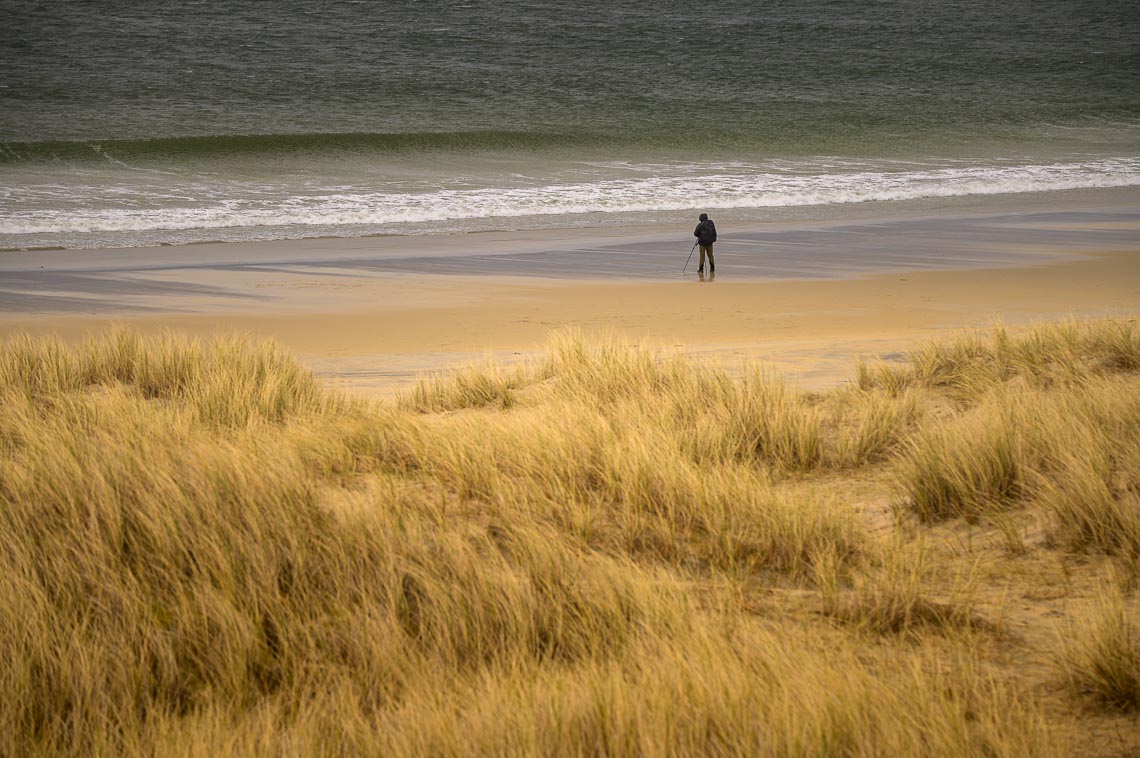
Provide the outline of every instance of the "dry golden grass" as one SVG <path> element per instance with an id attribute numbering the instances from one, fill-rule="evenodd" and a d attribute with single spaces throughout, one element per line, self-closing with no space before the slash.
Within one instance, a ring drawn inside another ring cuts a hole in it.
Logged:
<path id="1" fill-rule="evenodd" d="M 462 367 L 451 371 L 444 375 L 427 377 L 415 385 L 411 392 L 401 399 L 400 407 L 422 413 L 438 412 L 489 406 L 508 409 L 515 403 L 515 392 L 526 379 L 525 370 L 501 367 L 487 360 L 483 364 Z"/>
<path id="2" fill-rule="evenodd" d="M 1094 616 L 1078 619 L 1062 638 L 1058 665 L 1071 689 L 1111 708 L 1128 711 L 1140 710 L 1140 623 L 1136 615 L 1136 604 L 1126 599 L 1120 590 L 1101 591 Z"/>
<path id="3" fill-rule="evenodd" d="M 952 340 L 933 341 L 909 353 L 905 366 L 859 363 L 857 380 L 861 388 L 879 387 L 896 392 L 907 386 L 923 386 L 941 389 L 960 398 L 972 400 L 996 386 L 1021 378 L 1033 387 L 1070 386 L 1079 385 L 1092 377 L 1134 372 L 1140 369 L 1140 330 L 1132 319 L 1111 319 L 1091 322 L 1070 321 L 1034 325 L 1014 335 L 1000 326 L 988 332 L 967 332 Z"/>
<path id="4" fill-rule="evenodd" d="M 0 753 L 227 754 L 938 754 L 1045 755 L 1094 750 L 1088 717 L 1067 715 L 1063 704 L 1104 688 L 1099 671 L 1134 669 L 1134 581 L 1119 581 L 1120 601 L 1097 628 L 1047 648 L 1003 628 L 1011 586 L 992 589 L 958 580 L 981 555 L 946 532 L 959 517 L 996 534 L 1012 513 L 1040 519 L 1043 537 L 1017 555 L 997 546 L 983 555 L 1014 567 L 1042 551 L 1088 556 L 1083 577 L 1104 573 L 1096 555 L 1131 566 L 1140 552 L 1137 342 L 1128 322 L 1052 326 L 929 348 L 904 369 L 860 368 L 859 387 L 808 396 L 757 369 L 739 377 L 612 339 L 590 342 L 573 333 L 556 336 L 543 361 L 509 368 L 486 364 L 426 380 L 393 405 L 372 406 L 329 392 L 275 346 L 234 339 L 205 343 L 115 331 L 73 349 L 53 340 L 14 339 L 0 352 Z M 897 500 L 898 526 L 888 535 L 855 490 Z M 1057 663 L 1044 674 L 1007 666 L 1009 648 Z M 1070 695 L 1042 695 L 1055 675 L 1071 683 Z M 1120 694 L 1095 700 L 1108 711 L 1135 705 Z M 1016 592 L 1027 598 L 1039 589 L 1030 576 Z M 1114 692 L 1127 692 L 1128 680 L 1112 674 Z"/>

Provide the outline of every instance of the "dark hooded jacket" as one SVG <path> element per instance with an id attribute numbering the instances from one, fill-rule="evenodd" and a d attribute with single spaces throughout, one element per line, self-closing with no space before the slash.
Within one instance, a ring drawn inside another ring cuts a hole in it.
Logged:
<path id="1" fill-rule="evenodd" d="M 694 236 L 697 237 L 699 244 L 704 245 L 710 245 L 715 242 L 717 238 L 717 234 L 715 226 L 712 220 L 707 218 L 698 224 L 694 231 Z"/>

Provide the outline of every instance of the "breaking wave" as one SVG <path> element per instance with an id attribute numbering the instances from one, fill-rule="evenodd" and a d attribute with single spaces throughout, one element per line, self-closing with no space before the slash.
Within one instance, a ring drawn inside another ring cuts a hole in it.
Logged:
<path id="1" fill-rule="evenodd" d="M 151 207 L 86 207 L 81 202 L 66 208 L 15 211 L 0 219 L 0 235 L 25 235 L 228 229 L 243 227 L 337 227 L 344 236 L 375 231 L 376 227 L 435 222 L 638 212 L 648 213 L 694 209 L 755 209 L 1079 189 L 1140 185 L 1140 158 L 1115 158 L 1047 165 L 954 167 L 904 171 L 853 171 L 804 174 L 762 173 L 736 170 L 677 176 L 657 176 L 503 187 L 441 188 L 412 191 L 308 191 L 303 194 L 260 192 L 243 198 L 216 191 L 212 199 Z"/>

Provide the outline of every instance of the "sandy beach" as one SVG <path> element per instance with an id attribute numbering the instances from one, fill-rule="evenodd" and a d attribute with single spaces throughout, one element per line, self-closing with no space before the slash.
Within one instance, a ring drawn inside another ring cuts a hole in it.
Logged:
<path id="1" fill-rule="evenodd" d="M 0 253 L 0 335 L 56 333 L 70 341 L 114 323 L 128 323 L 145 332 L 173 329 L 199 335 L 233 331 L 274 337 L 324 378 L 346 388 L 387 394 L 423 373 L 469 362 L 487 354 L 509 361 L 536 351 L 555 330 L 609 331 L 732 366 L 759 360 L 808 388 L 823 388 L 848 380 L 857 356 L 893 359 L 921 340 L 963 328 L 1079 316 L 1135 314 L 1140 305 L 1140 192 L 1130 189 L 1020 196 L 916 210 L 899 204 L 852 208 L 846 217 L 725 226 L 717 246 L 717 278 L 698 278 L 695 259 L 683 275 L 689 228 L 630 228 L 318 240 L 84 251 L 11 251 Z"/>

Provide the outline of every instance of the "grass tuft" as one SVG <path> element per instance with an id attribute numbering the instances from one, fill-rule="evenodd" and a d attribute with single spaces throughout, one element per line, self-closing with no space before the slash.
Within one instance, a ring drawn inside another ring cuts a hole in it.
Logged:
<path id="1" fill-rule="evenodd" d="M 1026 474 L 1021 440 L 1016 426 L 1000 407 L 987 406 L 966 417 L 945 425 L 932 427 L 919 432 L 908 443 L 899 457 L 898 468 L 899 486 L 909 508 L 924 521 L 929 522 L 959 517 L 975 522 L 984 513 L 1007 508 L 1019 500 L 1024 490 Z"/>
<path id="2" fill-rule="evenodd" d="M 857 375 L 858 385 L 864 389 L 879 387 L 895 393 L 908 386 L 919 386 L 944 390 L 960 399 L 974 401 L 998 385 L 1020 378 L 1038 389 L 1056 385 L 1073 386 L 1093 378 L 1134 371 L 1140 368 L 1140 334 L 1133 319 L 1103 319 L 1034 325 L 1016 334 L 1001 326 L 988 333 L 978 331 L 962 334 L 957 339 L 933 341 L 909 353 L 907 363 L 899 367 L 884 363 L 874 365 L 860 364 Z"/>
<path id="3" fill-rule="evenodd" d="M 399 406 L 418 413 L 434 413 L 472 408 L 495 407 L 506 410 L 515 404 L 515 391 L 527 382 L 525 369 L 502 367 L 488 360 L 482 364 L 468 366 L 443 374 L 421 378 L 409 392 L 400 398 Z"/>
<path id="4" fill-rule="evenodd" d="M 815 576 L 822 589 L 823 609 L 825 614 L 863 630 L 877 634 L 916 637 L 929 630 L 950 634 L 991 628 L 989 624 L 978 618 L 965 598 L 955 597 L 949 600 L 935 600 L 928 596 L 928 570 L 922 546 L 905 545 L 892 541 L 871 554 L 874 566 L 871 570 L 858 573 L 846 589 L 841 586 L 833 566 L 829 566 Z"/>
<path id="5" fill-rule="evenodd" d="M 336 412 L 349 404 L 343 397 L 324 391 L 310 373 L 274 344 L 232 337 L 215 340 L 207 347 L 200 342 L 170 334 L 148 339 L 129 329 L 120 328 L 92 338 L 76 351 L 67 350 L 59 339 L 18 337 L 6 343 L 0 353 L 0 394 L 21 396 L 32 401 L 48 401 L 66 393 L 124 386 L 139 398 L 177 403 L 205 424 L 234 429 L 261 422 L 280 424 L 290 418 Z"/>
<path id="6" fill-rule="evenodd" d="M 1094 615 L 1082 621 L 1063 636 L 1058 664 L 1066 682 L 1072 691 L 1113 710 L 1132 711 L 1140 710 L 1140 627 L 1137 623 L 1136 603 L 1127 600 L 1118 592 L 1102 592 Z"/>

